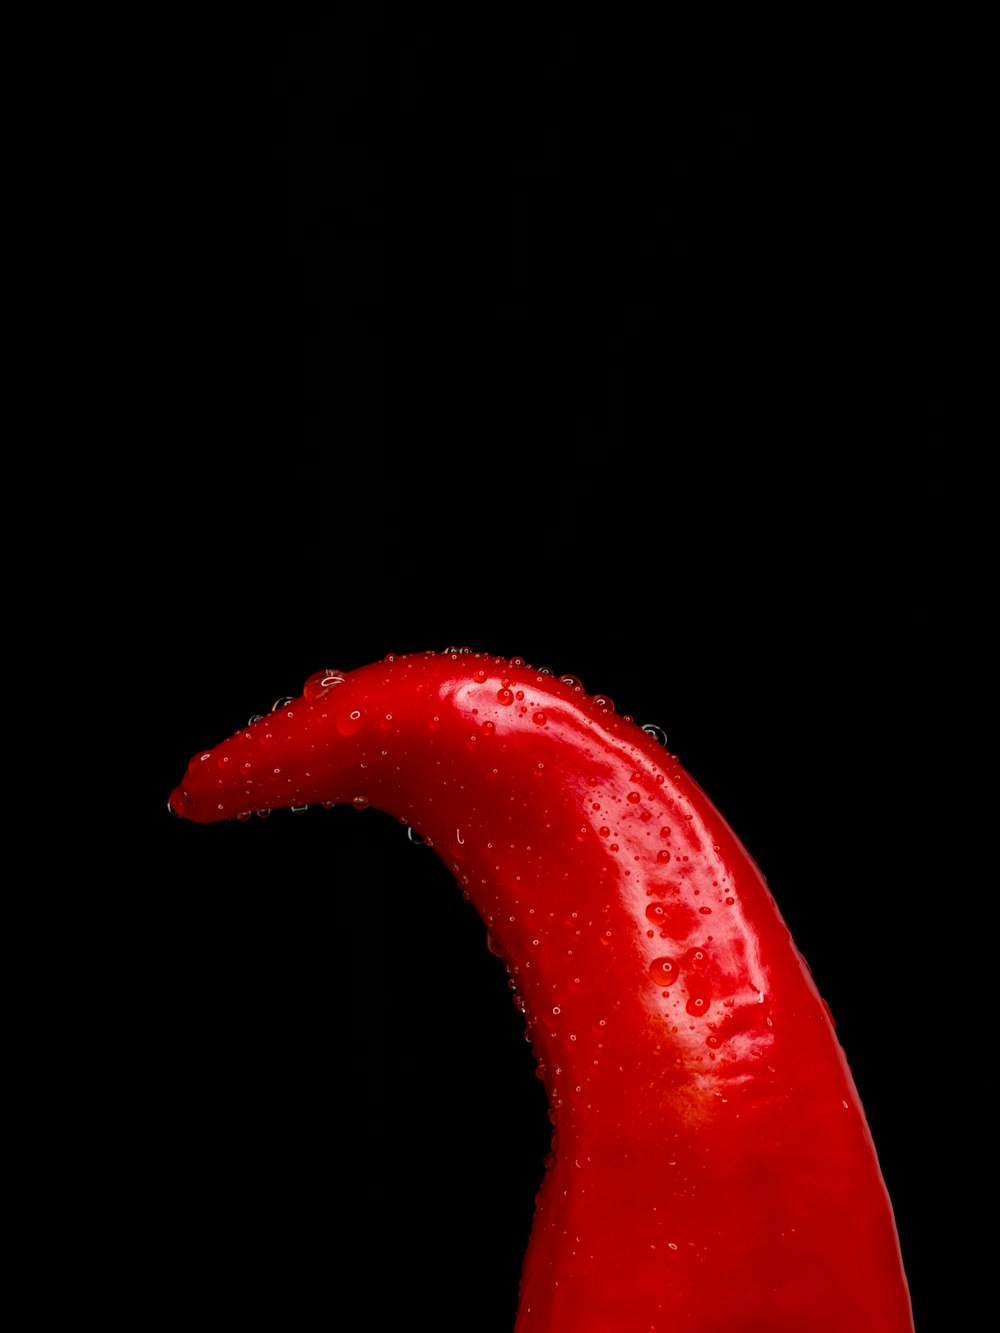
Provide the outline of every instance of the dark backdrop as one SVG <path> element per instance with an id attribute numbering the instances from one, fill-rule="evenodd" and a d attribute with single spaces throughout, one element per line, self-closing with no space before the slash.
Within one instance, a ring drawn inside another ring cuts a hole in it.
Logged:
<path id="1" fill-rule="evenodd" d="M 880 124 L 879 82 L 859 70 L 849 104 L 810 47 L 797 71 L 679 31 L 648 42 L 575 30 L 403 31 L 390 23 L 173 36 L 149 68 L 156 85 L 134 168 L 135 338 L 127 325 L 120 393 L 136 429 L 130 507 L 108 576 L 118 630 L 136 645 L 118 688 L 139 703 L 109 756 L 130 838 L 86 912 L 105 942 L 95 987 L 104 1004 L 100 1050 L 127 1089 L 106 1122 L 125 1178 L 108 1187 L 135 1228 L 123 1242 L 150 1307 L 261 1311 L 277 1327 L 360 1300 L 364 1327 L 426 1317 L 439 1329 L 509 1330 L 549 1125 L 520 1022 L 481 925 L 441 864 L 380 813 L 341 810 L 204 828 L 169 819 L 165 801 L 189 759 L 327 665 L 349 669 L 385 655 L 462 644 L 570 672 L 643 722 L 655 722 L 759 862 L 838 1022 L 893 1195 L 916 1302 L 927 1296 L 931 1108 L 913 1089 L 926 1040 L 905 1000 L 926 968 L 918 904 L 935 888 L 922 840 L 934 773 L 913 761 L 915 732 L 934 733 L 941 707 L 921 663 L 922 606 L 934 582 L 934 539 L 899 499 L 898 463 L 878 450 L 901 371 L 880 332 L 895 268 L 870 266 L 892 228 L 893 193 L 862 120 Z"/>

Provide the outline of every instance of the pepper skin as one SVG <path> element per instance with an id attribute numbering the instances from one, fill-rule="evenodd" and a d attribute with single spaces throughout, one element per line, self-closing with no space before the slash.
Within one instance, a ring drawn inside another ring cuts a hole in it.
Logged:
<path id="1" fill-rule="evenodd" d="M 206 823 L 282 807 L 336 803 L 378 807 L 408 825 L 441 856 L 487 925 L 490 942 L 509 970 L 548 1095 L 554 1134 L 522 1273 L 515 1333 L 903 1333 L 914 1325 L 893 1214 L 859 1096 L 827 1009 L 755 863 L 703 791 L 654 736 L 579 686 L 516 660 L 453 650 L 395 657 L 349 672 L 318 672 L 297 697 L 194 759 L 169 804 L 179 816 Z"/>

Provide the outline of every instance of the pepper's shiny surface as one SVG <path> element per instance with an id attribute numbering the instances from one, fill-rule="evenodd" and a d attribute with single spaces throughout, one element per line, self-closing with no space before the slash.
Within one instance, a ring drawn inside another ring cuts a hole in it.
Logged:
<path id="1" fill-rule="evenodd" d="M 408 824 L 443 858 L 487 925 L 492 945 L 509 969 L 547 1089 L 555 1133 L 522 1275 L 516 1333 L 846 1333 L 906 1333 L 914 1327 L 892 1211 L 858 1094 L 826 1008 L 757 867 L 708 797 L 657 739 L 574 681 L 538 671 L 525 663 L 465 651 L 395 657 L 349 672 L 318 672 L 295 698 L 195 759 L 169 802 L 175 813 L 201 823 L 246 816 L 256 810 L 324 803 L 371 804 Z"/>

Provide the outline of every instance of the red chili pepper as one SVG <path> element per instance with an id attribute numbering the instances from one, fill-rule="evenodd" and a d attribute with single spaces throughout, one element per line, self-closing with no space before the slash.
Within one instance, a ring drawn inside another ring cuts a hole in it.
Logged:
<path id="1" fill-rule="evenodd" d="M 487 925 L 491 946 L 507 964 L 549 1096 L 554 1136 L 523 1268 L 516 1333 L 724 1333 L 905 1333 L 914 1326 L 893 1214 L 858 1093 L 829 1015 L 759 870 L 715 807 L 659 739 L 572 680 L 487 654 L 448 652 L 395 657 L 350 672 L 318 671 L 296 697 L 194 759 L 169 804 L 176 814 L 200 822 L 249 817 L 254 811 L 318 804 L 372 805 L 397 817 L 439 853 Z"/>

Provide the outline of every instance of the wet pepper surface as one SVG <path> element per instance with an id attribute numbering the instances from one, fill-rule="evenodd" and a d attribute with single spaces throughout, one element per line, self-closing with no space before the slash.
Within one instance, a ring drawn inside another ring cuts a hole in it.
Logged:
<path id="1" fill-rule="evenodd" d="M 175 815 L 205 823 L 318 804 L 380 808 L 403 822 L 441 857 L 486 924 L 491 946 L 507 967 L 548 1095 L 554 1135 L 523 1268 L 516 1333 L 656 1333 L 685 1328 L 717 1333 L 905 1333 L 914 1327 L 893 1214 L 861 1103 L 829 1014 L 761 873 L 726 821 L 656 733 L 615 712 L 611 699 L 517 660 L 463 650 L 398 656 L 350 671 L 321 670 L 292 698 L 194 759 L 169 801 Z"/>

